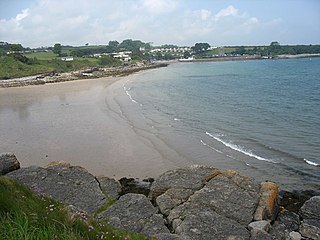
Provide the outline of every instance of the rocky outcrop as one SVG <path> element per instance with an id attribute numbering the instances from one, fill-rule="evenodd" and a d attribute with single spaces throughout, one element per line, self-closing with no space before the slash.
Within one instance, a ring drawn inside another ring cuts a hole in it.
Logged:
<path id="1" fill-rule="evenodd" d="M 106 201 L 106 196 L 103 194 L 95 177 L 82 167 L 74 166 L 67 164 L 58 163 L 47 167 L 48 168 L 36 167 L 28 167 L 17 170 L 8 174 L 8 176 L 28 186 L 29 188 L 38 193 L 48 195 L 68 205 L 72 205 L 89 213 L 95 213 Z"/>
<path id="2" fill-rule="evenodd" d="M 278 211 L 279 195 L 279 190 L 276 184 L 269 182 L 257 184 L 250 178 L 231 170 L 221 171 L 215 168 L 202 166 L 192 166 L 187 168 L 172 170 L 164 173 L 155 180 L 123 179 L 119 181 L 106 177 L 95 177 L 82 168 L 64 163 L 55 163 L 45 168 L 37 167 L 30 167 L 17 170 L 6 175 L 21 182 L 39 194 L 45 194 L 74 207 L 79 212 L 87 218 L 87 213 L 97 217 L 98 221 L 108 222 L 112 226 L 144 234 L 155 239 L 189 240 L 225 239 L 278 240 L 320 239 L 320 196 L 312 197 L 301 206 L 299 211 L 293 212 L 291 205 L 288 211 L 282 203 L 280 212 Z"/>
<path id="3" fill-rule="evenodd" d="M 196 165 L 189 168 L 173 170 L 166 172 L 159 177 L 152 185 L 150 191 L 150 196 L 153 200 L 170 189 L 187 189 L 193 192 L 201 189 L 210 178 L 220 174 L 219 169 L 201 166 Z"/>
<path id="4" fill-rule="evenodd" d="M 262 182 L 260 185 L 260 197 L 259 204 L 254 215 L 254 219 L 258 221 L 261 220 L 274 220 L 276 216 L 277 210 L 277 203 L 279 192 L 278 186 L 274 183 L 270 182 Z"/>
<path id="5" fill-rule="evenodd" d="M 199 190 L 194 192 L 187 201 L 171 210 L 168 216 L 168 221 L 172 226 L 173 230 L 184 238 L 189 239 L 211 239 L 210 237 L 217 239 L 249 239 L 250 233 L 246 228 L 253 218 L 253 214 L 259 201 L 259 188 L 249 177 L 244 177 L 233 171 L 225 171 L 218 174 L 211 175 L 208 182 Z"/>
<path id="6" fill-rule="evenodd" d="M 303 219 L 303 220 L 299 228 L 301 235 L 307 238 L 320 240 L 320 196 L 315 196 L 310 199 L 304 203 L 304 204 L 300 210 L 300 215 Z"/>
<path id="7" fill-rule="evenodd" d="M 0 154 L 0 175 L 3 175 L 15 170 L 19 169 L 20 168 L 20 164 L 15 155 L 11 153 L 2 153 L 4 154 Z"/>
<path id="8" fill-rule="evenodd" d="M 110 225 L 118 228 L 122 228 L 131 231 L 143 233 L 150 236 L 163 233 L 170 234 L 169 229 L 165 225 L 165 221 L 162 215 L 157 214 L 157 209 L 153 206 L 149 200 L 145 195 L 132 193 L 128 193 L 119 198 L 117 202 L 105 211 L 98 215 L 98 220 L 107 220 Z"/>
<path id="9" fill-rule="evenodd" d="M 100 187 L 103 193 L 108 197 L 115 200 L 119 198 L 122 190 L 120 182 L 114 179 L 108 177 L 102 176 L 98 176 L 97 179 L 100 185 Z"/>

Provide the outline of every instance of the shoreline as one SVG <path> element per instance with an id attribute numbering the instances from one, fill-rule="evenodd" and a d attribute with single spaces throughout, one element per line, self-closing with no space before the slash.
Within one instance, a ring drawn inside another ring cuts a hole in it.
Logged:
<path id="1" fill-rule="evenodd" d="M 43 85 L 51 83 L 67 82 L 71 81 L 82 80 L 88 80 L 100 78 L 111 77 L 117 77 L 126 76 L 136 72 L 140 71 L 168 66 L 168 63 L 155 63 L 151 64 L 137 66 L 125 66 L 121 67 L 101 68 L 90 68 L 71 72 L 56 74 L 51 73 L 49 74 L 41 74 L 37 75 L 11 79 L 0 79 L 0 88 L 22 87 L 32 85 Z"/>
<path id="2" fill-rule="evenodd" d="M 148 72 L 140 72 L 126 77 L 107 77 L 92 79 L 81 79 L 87 81 L 70 81 L 59 84 L 24 87 L 0 90 L 0 101 L 0 111 L 2 104 L 11 99 L 15 103 L 10 108 L 17 112 L 21 118 L 32 118 L 41 122 L 43 117 L 37 120 L 37 113 L 39 106 L 49 106 L 49 111 L 41 114 L 53 113 L 54 119 L 49 117 L 44 119 L 50 124 L 44 124 L 39 127 L 44 131 L 37 130 L 39 125 L 34 126 L 44 141 L 39 144 L 37 138 L 34 143 L 30 143 L 31 148 L 25 147 L 25 151 L 39 151 L 35 153 L 26 153 L 22 151 L 18 151 L 19 159 L 26 159 L 23 163 L 32 161 L 36 165 L 42 166 L 51 161 L 67 161 L 77 165 L 81 165 L 97 175 L 107 170 L 109 176 L 124 177 L 137 177 L 141 178 L 156 177 L 162 172 L 188 165 L 195 164 L 192 158 L 184 158 L 162 138 L 158 137 L 156 130 L 151 122 L 138 115 L 131 119 L 129 115 L 136 111 L 140 104 L 135 102 L 130 97 L 130 87 L 126 84 L 137 79 Z M 26 92 L 36 95 L 36 100 L 26 103 L 20 95 Z M 60 129 L 63 134 L 62 141 L 57 141 L 50 136 Z M 22 144 L 29 146 L 29 140 L 27 135 L 25 141 L 11 141 L 12 147 Z M 28 126 L 17 124 L 18 128 L 25 129 L 21 134 L 30 134 Z M 50 108 L 52 104 L 61 105 L 52 110 Z M 214 166 L 224 169 L 220 163 L 216 162 Z M 243 173 L 248 174 L 243 169 L 247 166 L 237 168 Z M 77 118 L 86 120 L 78 124 Z M 20 93 L 16 99 L 12 93 Z M 46 143 L 48 147 L 38 146 Z M 9 148 L 9 152 L 18 152 Z M 160 70 L 156 69 L 152 71 L 165 71 L 165 69 Z M 15 134 L 19 137 L 19 129 Z M 256 180 L 255 174 L 250 175 Z M 81 107 L 81 112 L 75 108 Z M 102 119 L 92 119 L 93 116 Z M 71 145 L 69 141 L 74 141 Z M 88 138 L 88 140 L 81 139 Z"/>
<path id="3" fill-rule="evenodd" d="M 3 133 L 2 138 L 6 140 L 0 142 L 0 149 L 5 152 L 15 152 L 18 158 L 22 160 L 23 167 L 35 166 L 44 166 L 53 161 L 67 161 L 75 165 L 81 165 L 96 175 L 105 174 L 116 178 L 127 177 L 137 177 L 142 178 L 157 177 L 162 172 L 184 166 L 162 156 L 160 152 L 151 144 L 150 136 L 139 135 L 125 117 L 122 109 L 125 105 L 119 105 L 118 100 L 127 102 L 129 110 L 136 104 L 131 102 L 123 88 L 127 81 L 131 81 L 135 74 L 125 77 L 106 77 L 91 79 L 84 79 L 84 81 L 69 81 L 56 84 L 51 84 L 32 86 L 25 86 L 17 88 L 0 88 L 0 110 L 3 114 L 4 119 L 10 126 L 4 127 L 7 131 Z M 13 110 L 9 117 L 19 118 L 6 120 L 7 109 Z M 14 135 L 9 129 L 13 126 L 18 129 Z M 45 110 L 38 109 L 44 105 Z M 157 141 L 156 137 L 151 137 Z M 42 139 L 40 143 L 38 138 Z"/>
<path id="4" fill-rule="evenodd" d="M 80 70 L 64 73 L 59 73 L 40 74 L 36 75 L 10 79 L 0 79 L 0 88 L 22 87 L 31 85 L 42 85 L 52 83 L 66 82 L 70 81 L 83 80 L 87 80 L 106 77 L 126 76 L 136 72 L 142 71 L 155 68 L 166 67 L 170 64 L 174 63 L 207 62 L 216 62 L 235 61 L 258 60 L 279 60 L 284 59 L 307 58 L 313 58 L 320 57 L 320 54 L 297 54 L 295 55 L 285 54 L 283 55 L 278 55 L 274 57 L 270 58 L 266 58 L 259 56 L 230 56 L 222 57 L 204 58 L 181 61 L 177 60 L 161 61 L 157 61 L 150 64 L 137 66 L 124 66 L 120 67 L 100 68 L 91 68 Z"/>
<path id="5" fill-rule="evenodd" d="M 187 59 L 184 61 L 178 61 L 182 63 L 185 62 L 216 62 L 233 61 L 237 61 L 256 60 L 270 60 L 285 59 L 304 58 L 311 58 L 320 57 L 320 54 L 300 54 L 292 55 L 288 54 L 285 54 L 281 55 L 277 55 L 273 57 L 264 57 L 256 55 L 240 56 L 231 56 L 219 57 L 207 58 L 193 59 L 189 60 Z"/>

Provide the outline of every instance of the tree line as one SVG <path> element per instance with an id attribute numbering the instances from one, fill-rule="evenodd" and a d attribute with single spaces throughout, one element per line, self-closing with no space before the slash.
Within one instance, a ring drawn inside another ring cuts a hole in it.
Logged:
<path id="1" fill-rule="evenodd" d="M 254 55 L 269 56 L 273 56 L 287 54 L 293 55 L 300 54 L 305 54 L 320 53 L 320 45 L 280 45 L 280 43 L 275 41 L 276 42 L 272 42 L 269 46 L 240 46 L 232 47 L 236 49 L 230 53 L 237 55 Z"/>

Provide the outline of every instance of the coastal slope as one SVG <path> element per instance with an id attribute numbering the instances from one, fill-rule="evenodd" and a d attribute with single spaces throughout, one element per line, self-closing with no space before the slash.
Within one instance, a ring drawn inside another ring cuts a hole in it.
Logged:
<path id="1" fill-rule="evenodd" d="M 96 178 L 83 168 L 59 162 L 45 168 L 39 167 L 29 167 L 16 170 L 5 175 L 26 185 L 33 191 L 50 196 L 66 204 L 72 204 L 78 209 L 94 215 L 98 221 L 107 221 L 111 226 L 145 234 L 156 239 L 213 239 L 269 239 L 301 239 L 301 236 L 311 239 L 320 239 L 320 229 L 317 223 L 320 219 L 320 196 L 314 196 L 304 203 L 300 209 L 294 212 L 291 208 L 279 205 L 279 187 L 273 182 L 263 182 L 257 185 L 251 178 L 244 176 L 233 170 L 226 170 L 222 171 L 216 168 L 197 165 L 165 172 L 153 181 L 134 180 L 140 188 L 149 189 L 147 194 L 134 193 L 129 190 L 119 189 L 120 184 L 117 180 L 105 177 Z M 12 161 L 15 155 L 5 154 L 0 157 L 2 162 Z M 111 199 L 115 200 L 105 208 L 101 209 Z"/>

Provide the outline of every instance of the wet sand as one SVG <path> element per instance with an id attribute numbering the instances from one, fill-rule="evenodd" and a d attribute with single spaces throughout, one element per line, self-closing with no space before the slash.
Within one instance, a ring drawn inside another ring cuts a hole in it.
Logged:
<path id="1" fill-rule="evenodd" d="M 140 72 L 126 77 L 110 77 L 44 85 L 5 89 L 0 89 L 0 152 L 11 152 L 15 154 L 21 163 L 22 167 L 33 165 L 44 166 L 53 161 L 65 161 L 75 165 L 81 165 L 94 175 L 103 175 L 118 178 L 125 177 L 155 177 L 167 170 L 190 164 L 177 156 L 176 162 L 162 155 L 160 150 L 156 148 L 154 143 L 159 140 L 151 134 L 136 129 L 125 116 L 125 111 L 121 108 L 126 108 L 126 111 L 134 111 L 135 103 L 130 100 L 123 89 L 125 82 L 130 81 L 132 77 L 137 77 Z M 155 144 L 165 151 L 166 146 L 160 143 Z"/>

